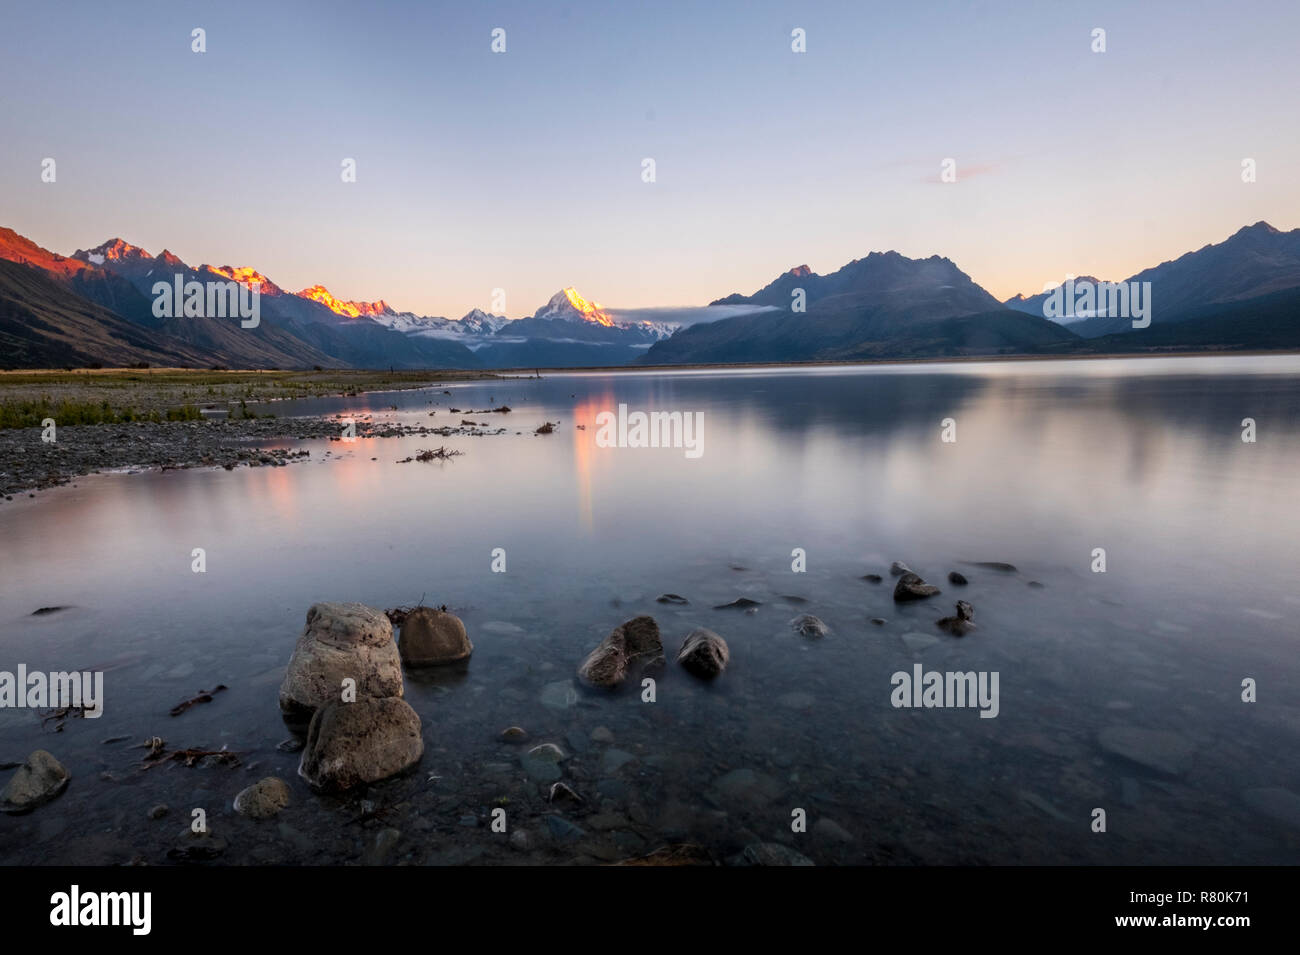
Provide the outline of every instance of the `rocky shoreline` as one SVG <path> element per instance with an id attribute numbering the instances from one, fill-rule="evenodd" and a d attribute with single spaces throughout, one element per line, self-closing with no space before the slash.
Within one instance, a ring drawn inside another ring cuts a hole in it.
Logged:
<path id="1" fill-rule="evenodd" d="M 69 483 L 79 477 L 105 471 L 142 469 L 168 470 L 201 467 L 242 467 L 281 466 L 310 459 L 309 451 L 261 446 L 309 439 L 338 441 L 341 448 L 353 447 L 341 437 L 346 419 L 354 421 L 356 438 L 479 436 L 506 432 L 507 428 L 465 424 L 442 427 L 376 422 L 366 415 L 334 415 L 326 417 L 264 418 L 226 418 L 197 421 L 140 422 L 58 427 L 56 442 L 43 442 L 41 428 L 0 430 L 0 501 Z"/>

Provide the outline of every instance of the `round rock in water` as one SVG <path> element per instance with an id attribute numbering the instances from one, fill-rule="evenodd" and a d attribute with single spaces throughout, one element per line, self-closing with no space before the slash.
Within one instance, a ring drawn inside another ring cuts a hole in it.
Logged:
<path id="1" fill-rule="evenodd" d="M 619 685 L 627 676 L 629 667 L 635 665 L 646 667 L 662 665 L 664 657 L 658 624 L 651 616 L 642 616 L 626 621 L 617 627 L 587 656 L 578 669 L 579 678 L 590 685 L 609 688 Z"/>
<path id="2" fill-rule="evenodd" d="M 677 662 L 690 672 L 700 677 L 708 679 L 714 678 L 724 671 L 729 661 L 729 649 L 724 639 L 714 632 L 706 628 L 699 628 L 688 634 L 677 656 Z"/>
<path id="3" fill-rule="evenodd" d="M 435 666 L 455 663 L 466 659 L 471 655 L 473 647 L 467 635 L 463 622 L 454 614 L 428 607 L 419 607 L 407 615 L 400 628 L 398 647 L 402 662 L 411 667 Z"/>
<path id="4" fill-rule="evenodd" d="M 38 750 L 32 753 L 11 778 L 0 796 L 0 810 L 10 814 L 20 814 L 28 812 L 54 799 L 64 791 L 70 779 L 68 771 L 48 751 Z"/>
<path id="5" fill-rule="evenodd" d="M 621 634 L 621 627 L 608 637 L 589 654 L 580 665 L 577 672 L 580 679 L 593 686 L 602 687 L 615 687 L 625 679 L 627 671 L 627 655 L 621 638 L 615 639 L 614 634 Z"/>
<path id="6" fill-rule="evenodd" d="M 939 628 L 955 636 L 962 637 L 977 627 L 973 622 L 973 606 L 965 601 L 958 601 L 956 605 L 956 615 L 942 618 L 936 622 Z"/>
<path id="7" fill-rule="evenodd" d="M 531 749 L 520 758 L 522 767 L 528 775 L 542 782 L 553 782 L 561 779 L 562 773 L 559 765 L 566 757 L 562 750 L 554 744 L 546 743 L 537 746 Z"/>
<path id="8" fill-rule="evenodd" d="M 905 602 L 923 599 L 940 593 L 939 588 L 926 583 L 918 574 L 906 572 L 900 576 L 892 598 L 897 602 Z"/>
<path id="9" fill-rule="evenodd" d="M 290 803 L 290 789 L 288 783 L 277 777 L 266 777 L 238 793 L 233 802 L 233 808 L 240 814 L 253 819 L 265 819 L 273 816 Z"/>
<path id="10" fill-rule="evenodd" d="M 383 698 L 362 698 L 353 703 L 333 702 L 319 709 L 311 721 L 298 772 L 300 776 L 315 788 L 325 790 L 346 790 L 361 784 L 372 783 L 399 773 L 418 763 L 424 748 L 419 715 L 403 700 L 395 697 Z"/>
<path id="11" fill-rule="evenodd" d="M 292 728 L 304 727 L 321 706 L 339 699 L 344 679 L 354 679 L 358 697 L 401 697 L 404 691 L 400 657 L 393 639 L 391 622 L 382 611 L 357 603 L 317 603 L 308 611 L 304 630 L 297 642 L 280 689 L 279 700 L 283 716 Z"/>
<path id="12" fill-rule="evenodd" d="M 794 632 L 807 639 L 819 639 L 829 634 L 829 628 L 818 617 L 808 614 L 804 614 L 793 619 L 788 623 Z"/>

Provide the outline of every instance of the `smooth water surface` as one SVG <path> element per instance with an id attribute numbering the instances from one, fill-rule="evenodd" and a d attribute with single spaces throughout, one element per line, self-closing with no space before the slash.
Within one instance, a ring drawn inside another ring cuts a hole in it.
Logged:
<path id="1" fill-rule="evenodd" d="M 784 842 L 820 863 L 1297 863 L 1300 855 L 1300 727 L 1296 570 L 1300 536 L 1300 357 L 983 363 L 567 375 L 275 405 L 277 415 L 339 413 L 436 426 L 472 419 L 509 430 L 496 435 L 301 442 L 311 459 L 292 466 L 100 475 L 0 507 L 0 669 L 105 670 L 104 716 L 45 724 L 29 709 L 0 710 L 0 763 L 48 748 L 74 775 L 67 793 L 25 817 L 0 817 L 0 862 L 164 862 L 195 806 L 205 808 L 230 862 L 368 862 L 378 826 L 402 832 L 388 862 L 591 862 L 625 858 L 670 842 L 697 842 L 725 860 L 753 841 Z M 420 602 L 447 605 L 464 619 L 476 651 L 466 668 L 407 676 L 406 697 L 422 716 L 427 749 L 417 772 L 348 797 L 317 797 L 296 777 L 276 690 L 308 607 L 316 601 L 359 601 L 382 609 Z M 616 624 L 644 612 L 657 617 L 671 659 L 649 704 L 634 685 L 617 692 L 565 691 L 578 663 Z M 999 716 L 982 720 L 975 709 L 895 709 L 890 676 L 919 662 L 928 670 L 998 672 Z M 598 447 L 596 415 L 618 407 L 703 413 L 702 456 L 679 449 Z M 587 800 L 560 822 L 499 731 L 513 724 L 566 750 L 565 780 Z M 1179 773 L 1122 757 L 1099 742 L 1107 726 L 1175 732 L 1196 754 Z M 718 631 L 731 645 L 731 668 L 708 686 L 670 662 L 684 635 L 698 625 Z M 291 780 L 295 802 L 274 821 L 254 823 L 230 811 L 235 792 L 266 774 Z M 157 734 L 175 748 L 229 746 L 243 765 L 141 768 L 138 742 Z M 924 602 L 895 605 L 890 561 L 900 559 L 944 592 Z M 960 597 L 974 605 L 977 630 L 960 640 L 934 627 Z M 524 852 L 482 824 L 498 804 L 532 840 Z M 790 618 L 813 612 L 832 629 L 817 642 L 793 634 Z M 230 689 L 174 719 L 171 706 L 219 683 Z M 396 462 L 439 444 L 465 452 L 445 462 Z M 753 613 L 712 608 L 741 596 L 762 602 Z M 795 808 L 807 811 L 808 833 L 790 832 Z M 1245 678 L 1257 680 L 1258 703 L 1241 701 Z M 1107 832 L 1089 830 L 1096 807 L 1107 810 Z M 192 573 L 193 549 L 206 550 L 206 573 Z M 987 560 L 1014 563 L 1014 574 L 973 565 Z M 1254 418 L 1257 441 L 1242 442 L 1243 418 Z M 666 591 L 688 598 L 685 607 L 655 602 Z M 506 572 L 492 572 L 493 549 L 504 548 Z M 791 571 L 796 547 L 806 552 L 806 573 Z M 1093 573 L 1095 548 L 1105 548 L 1106 573 Z M 361 797 L 383 810 L 361 820 Z M 510 414 L 470 414 L 506 403 Z"/>

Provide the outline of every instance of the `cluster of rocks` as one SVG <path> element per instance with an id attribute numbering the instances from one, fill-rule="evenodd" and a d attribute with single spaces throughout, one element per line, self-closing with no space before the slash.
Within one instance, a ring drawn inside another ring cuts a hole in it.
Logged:
<path id="1" fill-rule="evenodd" d="M 893 596 L 894 602 L 903 603 L 926 599 L 941 593 L 939 588 L 930 584 L 901 561 L 893 561 L 889 571 L 897 580 Z M 973 622 L 974 610 L 968 601 L 960 600 L 956 604 L 956 614 L 935 621 L 938 628 L 954 636 L 962 637 L 977 627 Z M 956 571 L 951 571 L 948 575 L 949 582 L 957 586 L 967 586 L 967 577 Z M 988 563 L 980 565 L 1002 570 L 1015 571 L 1014 565 L 999 563 Z M 877 575 L 868 575 L 864 578 L 878 583 L 882 579 Z M 875 623 L 880 618 L 872 618 Z"/>
<path id="2" fill-rule="evenodd" d="M 652 616 L 638 616 L 618 626 L 584 659 L 577 671 L 580 679 L 592 686 L 610 688 L 620 685 L 631 675 L 662 670 L 666 661 L 658 624 Z M 694 675 L 708 679 L 718 676 L 726 668 L 730 657 L 729 649 L 723 637 L 706 628 L 697 628 L 686 636 L 677 655 L 677 662 Z"/>
<path id="3" fill-rule="evenodd" d="M 942 618 L 937 622 L 937 626 L 946 632 L 959 637 L 964 636 L 976 627 L 973 621 L 973 608 L 971 604 L 965 601 L 958 601 L 956 605 L 956 615 Z"/>
<path id="4" fill-rule="evenodd" d="M 403 665 L 414 668 L 446 665 L 466 660 L 474 650 L 461 620 L 445 610 L 419 606 L 404 615 L 396 642 L 389 617 L 382 611 L 357 603 L 318 603 L 308 611 L 305 628 L 294 649 L 279 695 L 282 716 L 293 731 L 306 733 L 298 774 L 315 789 L 339 791 L 378 781 L 408 770 L 420 761 L 424 748 L 420 717 L 404 700 Z"/>

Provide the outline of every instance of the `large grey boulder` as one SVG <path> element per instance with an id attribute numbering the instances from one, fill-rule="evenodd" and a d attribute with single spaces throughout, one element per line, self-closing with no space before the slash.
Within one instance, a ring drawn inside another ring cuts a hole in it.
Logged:
<path id="1" fill-rule="evenodd" d="M 463 623 L 455 614 L 429 607 L 419 607 L 407 614 L 401 625 L 398 641 L 398 649 L 402 662 L 408 666 L 417 667 L 444 665 L 465 660 L 471 655 L 473 648 Z"/>
<path id="2" fill-rule="evenodd" d="M 279 694 L 280 707 L 287 723 L 302 730 L 321 706 L 342 699 L 344 679 L 354 679 L 357 697 L 402 697 L 404 692 L 400 656 L 393 638 L 391 623 L 382 611 L 357 603 L 317 603 L 307 613 L 305 627 L 295 646 Z"/>
<path id="3" fill-rule="evenodd" d="M 0 795 L 0 810 L 10 814 L 20 814 L 28 812 L 54 799 L 64 791 L 70 779 L 70 775 L 54 756 L 42 749 L 33 752 L 17 770 Z"/>
<path id="4" fill-rule="evenodd" d="M 333 702 L 320 708 L 311 720 L 298 771 L 299 775 L 316 789 L 338 791 L 381 780 L 402 772 L 419 762 L 424 748 L 419 715 L 403 700 L 396 697 L 381 698 L 360 698 L 353 703 Z"/>

